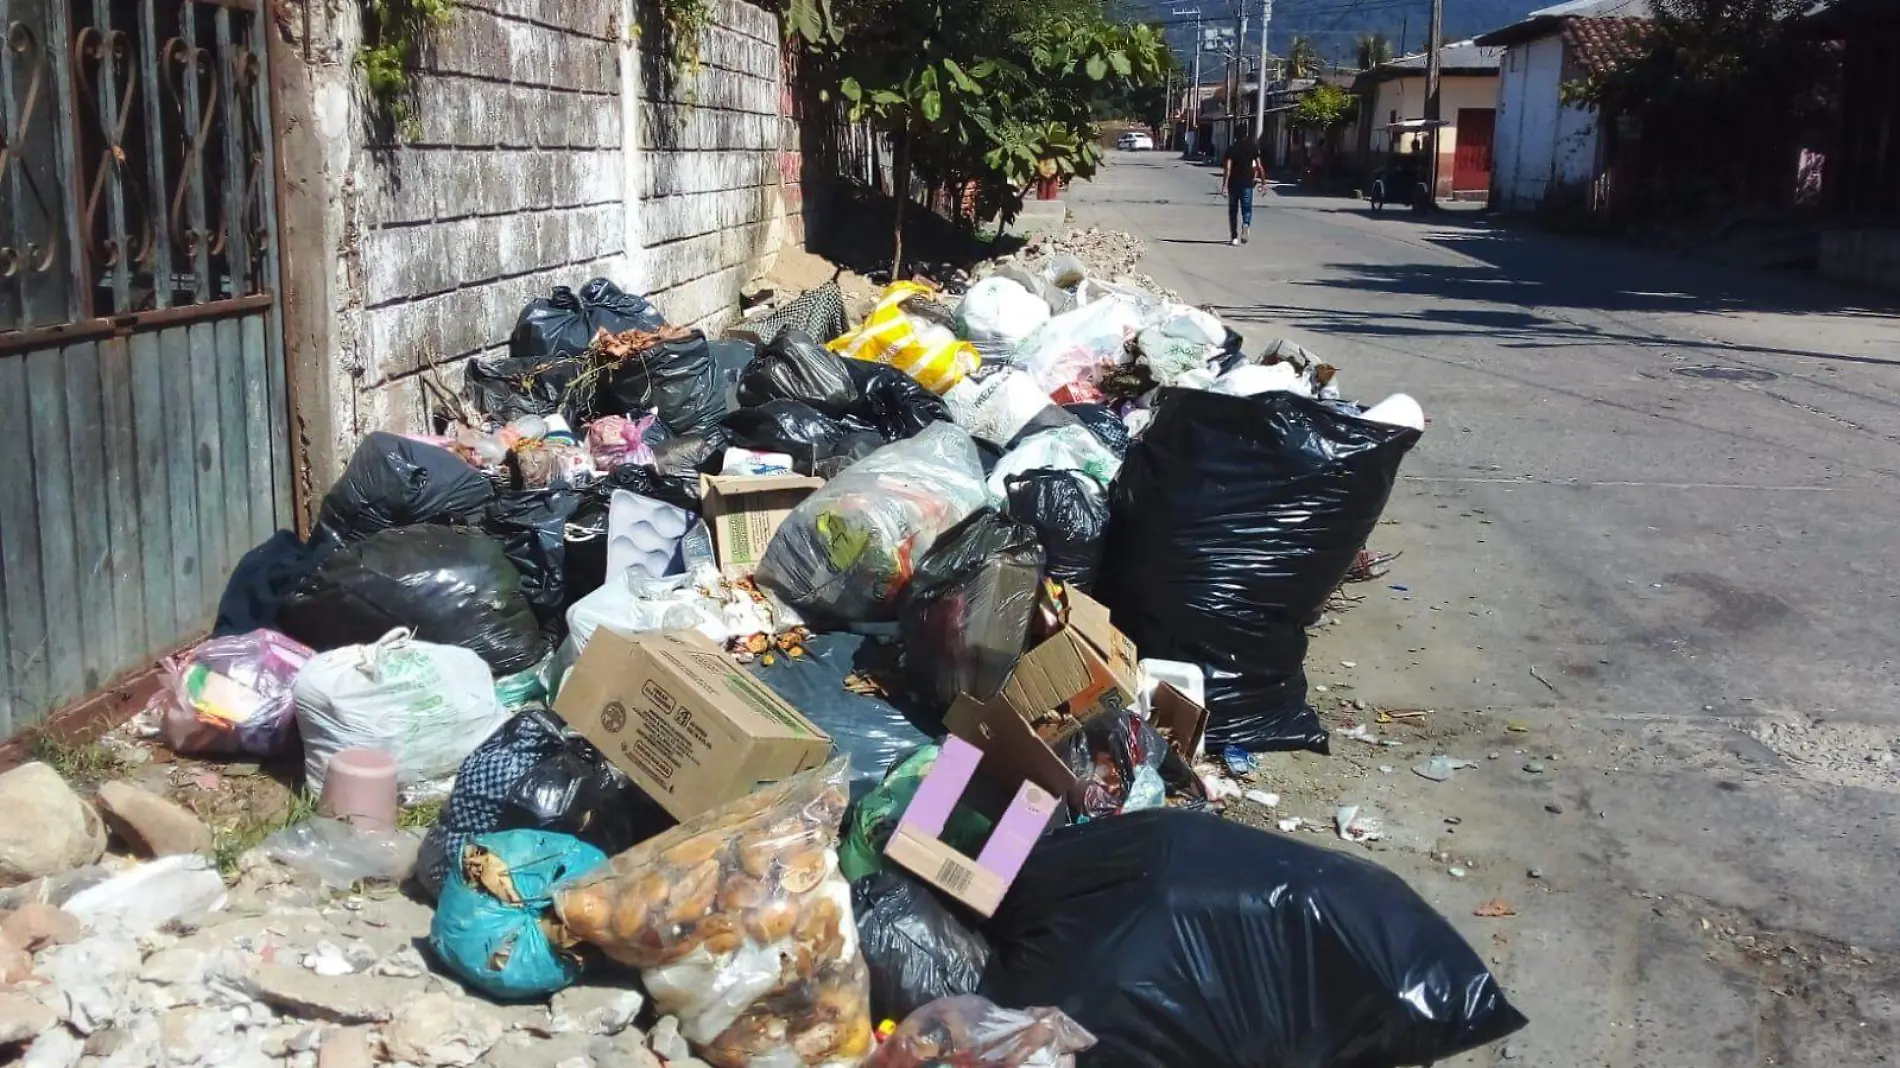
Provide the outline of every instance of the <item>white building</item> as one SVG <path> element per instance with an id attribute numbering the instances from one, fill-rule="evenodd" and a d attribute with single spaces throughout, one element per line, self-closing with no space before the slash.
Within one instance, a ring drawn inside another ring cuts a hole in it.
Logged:
<path id="1" fill-rule="evenodd" d="M 1563 87 L 1602 70 L 1635 51 L 1631 39 L 1651 10 L 1650 0 L 1575 0 L 1530 13 L 1524 20 L 1476 38 L 1478 44 L 1502 47 L 1491 173 L 1491 206 L 1503 211 L 1531 211 L 1565 200 L 1587 208 L 1595 204 L 1606 155 L 1604 132 L 1597 110 L 1563 102 Z"/>

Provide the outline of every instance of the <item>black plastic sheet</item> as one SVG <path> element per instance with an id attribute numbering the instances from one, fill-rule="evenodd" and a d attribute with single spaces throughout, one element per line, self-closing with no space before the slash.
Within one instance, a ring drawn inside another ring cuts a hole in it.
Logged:
<path id="1" fill-rule="evenodd" d="M 688 435 L 712 428 L 727 411 L 725 384 L 704 335 L 696 331 L 689 336 L 665 341 L 618 361 L 605 363 L 594 401 L 595 415 L 618 414 L 636 417 L 652 410 L 673 435 Z"/>
<path id="2" fill-rule="evenodd" d="M 542 624 L 564 631 L 562 615 L 569 601 L 566 572 L 566 527 L 582 503 L 581 493 L 563 487 L 519 492 L 503 494 L 495 500 L 483 525 L 485 531 L 498 540 L 508 558 L 520 572 L 522 592 Z"/>
<path id="3" fill-rule="evenodd" d="M 900 1021 L 935 999 L 974 993 L 991 952 L 982 935 L 968 926 L 923 883 L 892 865 L 851 885 L 853 912 L 870 979 L 870 996 L 873 1018 Z"/>
<path id="4" fill-rule="evenodd" d="M 1111 492 L 1109 533 L 1095 596 L 1111 609 L 1116 624 L 1146 656 L 1197 663 L 1207 673 L 1208 747 L 1236 744 L 1251 750 L 1327 749 L 1327 734 L 1306 699 L 1304 624 L 1342 580 L 1379 520 L 1405 454 L 1421 437 L 1418 431 L 1367 421 L 1326 403 L 1284 392 L 1236 397 L 1189 389 L 1163 390 L 1149 428 L 1131 448 Z"/>
<path id="5" fill-rule="evenodd" d="M 633 328 L 651 332 L 666 322 L 654 306 L 638 295 L 626 293 L 605 278 L 595 278 L 582 287 L 579 295 L 567 287 L 556 287 L 549 297 L 533 299 L 522 309 L 509 341 L 509 357 L 537 364 L 560 357 L 578 357 L 587 350 L 598 329 L 617 334 Z"/>
<path id="6" fill-rule="evenodd" d="M 828 478 L 887 443 L 880 435 L 851 427 L 796 399 L 776 399 L 728 413 L 721 426 L 732 436 L 732 444 L 751 449 L 789 454 L 798 473 Z"/>
<path id="7" fill-rule="evenodd" d="M 321 532 L 339 543 L 353 542 L 389 528 L 425 524 L 478 523 L 495 496 L 494 484 L 460 457 L 438 446 L 381 431 L 368 433 L 356 448 L 343 474 L 322 501 L 318 524 Z"/>
<path id="8" fill-rule="evenodd" d="M 1009 516 L 1033 528 L 1045 551 L 1047 575 L 1087 592 L 1092 590 L 1100 570 L 1109 517 L 1107 496 L 1097 482 L 1079 471 L 1039 468 L 1006 478 Z"/>
<path id="9" fill-rule="evenodd" d="M 471 649 L 483 658 L 497 675 L 513 674 L 535 666 L 548 654 L 549 645 L 521 588 L 521 576 L 495 539 L 477 530 L 427 525 L 388 529 L 332 553 L 281 605 L 278 630 L 320 651 L 375 642 L 394 628 L 413 628 L 419 640 Z"/>
<path id="10" fill-rule="evenodd" d="M 829 351 L 802 331 L 788 327 L 761 350 L 739 378 L 737 395 L 741 406 L 755 406 L 774 400 L 792 400 L 802 402 L 830 417 L 839 418 L 852 411 L 860 399 L 859 387 L 845 365 L 850 361 Z"/>
<path id="11" fill-rule="evenodd" d="M 1085 1062 L 1103 1068 L 1391 1068 L 1432 1063 L 1509 1035 L 1527 1023 L 1458 933 L 1395 874 L 1364 859 L 1203 814 L 1161 809 L 1061 829 L 1039 843 L 985 931 L 993 951 L 979 993 L 1007 1007 L 1051 1006 L 1065 1011 L 1101 1040 Z"/>
<path id="12" fill-rule="evenodd" d="M 1063 406 L 1065 411 L 1073 415 L 1084 425 L 1111 451 L 1119 458 L 1125 458 L 1131 439 L 1124 422 L 1107 405 L 1096 403 L 1075 403 Z"/>
<path id="13" fill-rule="evenodd" d="M 831 737 L 835 753 L 850 757 L 850 790 L 855 801 L 877 786 L 894 763 L 943 734 L 942 708 L 934 709 L 899 692 L 885 698 L 853 692 L 845 687 L 845 678 L 859 671 L 884 680 L 898 677 L 896 648 L 859 634 L 842 631 L 815 635 L 805 645 L 806 656 L 775 655 L 770 664 L 759 658 L 749 665 L 749 670 Z"/>
<path id="14" fill-rule="evenodd" d="M 995 695 L 1024 651 L 1044 566 L 1044 553 L 1033 529 L 991 508 L 979 510 L 942 535 L 920 562 L 903 595 L 900 616 L 907 674 L 914 689 L 946 708 L 962 693 L 985 701 Z"/>

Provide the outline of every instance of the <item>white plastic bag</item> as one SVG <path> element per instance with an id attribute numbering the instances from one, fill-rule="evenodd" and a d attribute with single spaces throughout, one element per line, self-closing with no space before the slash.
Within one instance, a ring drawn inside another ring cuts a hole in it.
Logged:
<path id="1" fill-rule="evenodd" d="M 347 890 L 362 881 L 379 880 L 399 884 L 415 867 L 420 841 L 412 834 L 396 831 L 381 831 L 358 827 L 342 820 L 316 817 L 285 828 L 267 837 L 258 847 L 262 854 L 297 871 L 318 879 L 324 885 Z"/>
<path id="2" fill-rule="evenodd" d="M 958 336 L 972 342 L 987 359 L 1004 359 L 1010 357 L 1021 343 L 1052 316 L 1047 302 L 1017 282 L 1004 277 L 992 276 L 974 283 L 958 304 L 955 321 Z"/>
<path id="3" fill-rule="evenodd" d="M 887 621 L 894 618 L 898 599 L 918 564 L 937 537 L 989 501 L 977 449 L 964 429 L 950 423 L 935 423 L 915 437 L 883 447 L 853 465 L 801 502 L 775 533 L 756 572 L 756 581 L 799 612 L 836 621 Z"/>
<path id="4" fill-rule="evenodd" d="M 602 627 L 624 636 L 666 630 L 695 629 L 714 642 L 723 643 L 729 636 L 718 601 L 701 592 L 701 584 L 717 581 L 717 575 L 703 569 L 660 579 L 644 578 L 631 571 L 612 579 L 568 608 L 567 618 L 572 650 L 577 657 L 597 629 Z"/>
<path id="5" fill-rule="evenodd" d="M 193 923 L 222 906 L 226 899 L 224 880 L 205 858 L 194 854 L 165 856 L 139 865 L 74 895 L 61 906 L 80 921 L 90 933 L 106 933 L 135 938 L 175 922 Z"/>
<path id="6" fill-rule="evenodd" d="M 989 476 L 988 486 L 998 499 L 1008 500 L 1007 480 L 1029 470 L 1046 469 L 1072 470 L 1085 474 L 1107 490 L 1122 462 L 1088 427 L 1078 425 L 1051 429 L 1032 434 L 999 460 Z"/>
<path id="7" fill-rule="evenodd" d="M 398 763 L 398 783 L 407 789 L 435 784 L 454 775 L 464 758 L 512 715 L 498 699 L 491 671 L 479 655 L 465 648 L 416 641 L 409 631 L 398 628 L 371 645 L 347 646 L 315 656 L 298 675 L 293 691 L 305 755 L 306 778 L 312 791 L 320 793 L 329 761 L 344 748 L 363 747 L 388 752 Z"/>
<path id="8" fill-rule="evenodd" d="M 1311 384 L 1291 365 L 1284 362 L 1270 365 L 1241 365 L 1220 376 L 1213 385 L 1212 391 L 1237 396 L 1252 396 L 1275 391 L 1289 392 L 1304 396 L 1312 396 Z"/>
<path id="9" fill-rule="evenodd" d="M 1154 325 L 1168 336 L 1212 347 L 1219 347 L 1226 338 L 1225 329 L 1218 318 L 1208 311 L 1182 304 L 1172 304 L 1167 306 L 1161 318 Z"/>
<path id="10" fill-rule="evenodd" d="M 1126 341 L 1140 329 L 1145 318 L 1141 305 L 1136 300 L 1113 292 L 1102 299 L 1083 305 L 1071 312 L 1050 319 L 1018 347 L 1015 365 L 1029 374 L 1044 394 L 1051 394 L 1063 386 L 1075 382 L 1094 383 L 1100 379 L 1104 365 L 1114 366 L 1127 362 Z"/>
<path id="11" fill-rule="evenodd" d="M 944 398 L 954 421 L 973 437 L 1005 446 L 1054 404 L 1051 398 L 1024 372 L 1012 369 L 993 374 L 980 381 L 966 380 L 948 392 Z"/>

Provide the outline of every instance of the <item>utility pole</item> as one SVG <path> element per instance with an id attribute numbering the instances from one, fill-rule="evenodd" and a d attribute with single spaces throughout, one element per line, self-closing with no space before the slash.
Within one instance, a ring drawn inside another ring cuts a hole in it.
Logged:
<path id="1" fill-rule="evenodd" d="M 1425 118 L 1428 123 L 1428 140 L 1430 151 L 1427 203 L 1435 206 L 1439 172 L 1439 137 L 1441 113 L 1441 67 L 1443 0 L 1433 0 L 1428 44 Z"/>
<path id="2" fill-rule="evenodd" d="M 1247 19 L 1245 0 L 1236 0 L 1237 23 L 1236 34 L 1231 51 L 1233 73 L 1232 88 L 1227 97 L 1227 110 L 1230 146 L 1237 138 L 1240 101 L 1244 88 L 1245 46 L 1247 31 Z"/>
<path id="3" fill-rule="evenodd" d="M 1262 0 L 1259 85 L 1257 86 L 1254 130 L 1256 141 L 1264 137 L 1264 125 L 1266 109 L 1269 62 L 1269 53 L 1268 44 L 1273 6 L 1273 0 Z"/>
<path id="4" fill-rule="evenodd" d="M 1200 94 L 1201 70 L 1201 56 L 1204 42 L 1203 37 L 1201 8 L 1197 7 L 1191 8 L 1172 8 L 1173 17 L 1182 17 L 1190 15 L 1194 17 L 1194 29 L 1192 69 L 1192 82 L 1186 95 L 1192 102 L 1192 115 L 1190 129 L 1194 132 L 1183 140 L 1190 143 L 1198 137 L 1201 99 Z"/>

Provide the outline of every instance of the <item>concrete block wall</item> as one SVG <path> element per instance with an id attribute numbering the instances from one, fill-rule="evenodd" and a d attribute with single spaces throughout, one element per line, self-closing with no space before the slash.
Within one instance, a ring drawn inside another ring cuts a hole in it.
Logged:
<path id="1" fill-rule="evenodd" d="M 299 432 L 311 458 L 305 494 L 324 490 L 363 433 L 377 429 L 425 431 L 432 406 L 424 378 L 458 389 L 468 357 L 503 351 L 519 311 L 531 298 L 602 275 L 653 300 L 672 321 L 715 329 L 733 314 L 740 290 L 767 270 L 780 243 L 796 239 L 796 156 L 788 168 L 784 149 L 796 146 L 796 125 L 787 109 L 782 38 L 777 17 L 741 0 L 718 0 L 696 70 L 673 76 L 647 34 L 634 33 L 654 0 L 460 0 L 415 75 L 415 122 L 400 138 L 379 137 L 371 126 L 353 60 L 363 38 L 358 5 L 282 0 L 282 39 L 272 45 L 285 174 L 286 332 L 297 390 Z"/>

